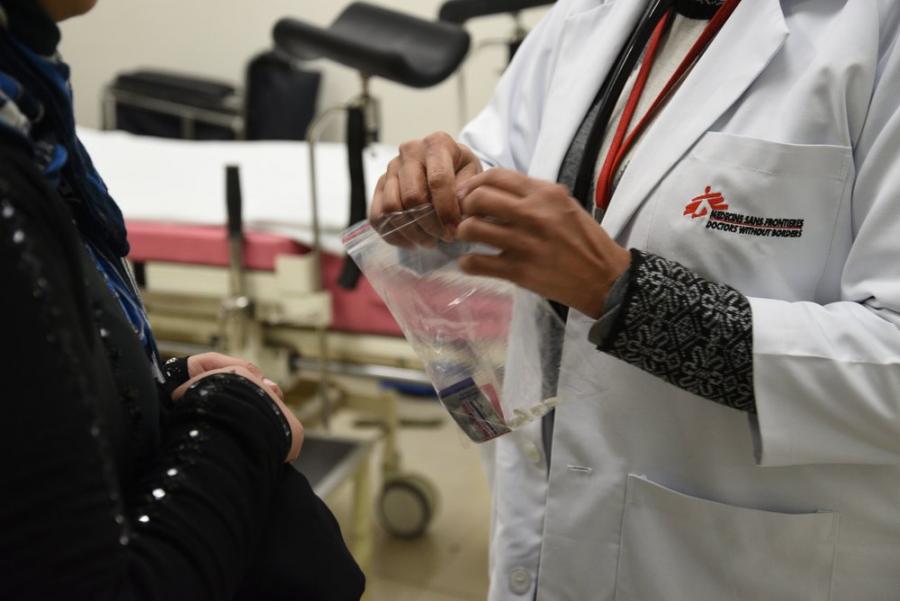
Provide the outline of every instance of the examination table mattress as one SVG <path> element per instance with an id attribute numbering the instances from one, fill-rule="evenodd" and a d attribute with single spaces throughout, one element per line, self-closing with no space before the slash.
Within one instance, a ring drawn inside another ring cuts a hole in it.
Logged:
<path id="1" fill-rule="evenodd" d="M 135 263 L 153 261 L 227 267 L 229 263 L 227 239 L 224 228 L 220 226 L 199 226 L 140 221 L 127 221 L 131 249 L 129 259 Z M 355 289 L 347 290 L 336 284 L 345 258 L 324 251 L 322 259 L 323 287 L 331 293 L 333 309 L 331 330 L 351 333 L 393 336 L 401 337 L 402 333 L 385 305 L 365 278 L 361 277 Z M 244 267 L 249 270 L 274 271 L 276 257 L 288 254 L 306 254 L 310 249 L 288 236 L 250 230 L 244 233 Z"/>

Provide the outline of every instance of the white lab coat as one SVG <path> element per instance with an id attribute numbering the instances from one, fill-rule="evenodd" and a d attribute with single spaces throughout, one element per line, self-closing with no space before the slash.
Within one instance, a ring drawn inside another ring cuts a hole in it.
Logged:
<path id="1" fill-rule="evenodd" d="M 619 243 L 677 260 L 710 279 L 732 285 L 749 297 L 753 313 L 754 384 L 759 420 L 688 393 L 596 350 L 586 339 L 592 320 L 574 311 L 568 321 L 549 476 L 543 457 L 539 423 L 496 441 L 489 467 L 494 495 L 490 600 L 532 600 L 552 601 L 891 600 L 900 600 L 900 81 L 899 3 L 894 0 L 744 0 L 644 137 L 615 192 L 603 225 Z M 488 107 L 467 127 L 461 138 L 489 165 L 516 169 L 553 181 L 574 133 L 647 0 L 560 0 L 525 42 Z M 708 186 L 723 194 L 731 212 L 752 217 L 803 220 L 801 237 L 766 237 L 706 228 L 710 217 L 691 218 L 683 209 Z M 522 366 L 509 366 L 506 394 L 528 393 L 515 390 Z"/>

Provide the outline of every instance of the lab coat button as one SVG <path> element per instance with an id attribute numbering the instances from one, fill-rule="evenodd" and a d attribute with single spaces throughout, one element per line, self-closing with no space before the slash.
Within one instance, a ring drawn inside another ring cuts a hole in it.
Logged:
<path id="1" fill-rule="evenodd" d="M 512 593 L 518 595 L 523 595 L 531 589 L 532 578 L 530 573 L 526 568 L 518 567 L 511 570 L 509 577 L 509 588 Z"/>

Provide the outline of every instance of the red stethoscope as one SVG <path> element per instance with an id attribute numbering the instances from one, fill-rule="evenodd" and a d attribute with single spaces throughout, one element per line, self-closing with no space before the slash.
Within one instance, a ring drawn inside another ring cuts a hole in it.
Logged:
<path id="1" fill-rule="evenodd" d="M 595 190 L 595 216 L 602 217 L 609 205 L 613 190 L 613 179 L 624 157 L 687 74 L 736 8 L 741 0 L 726 0 L 716 12 L 646 112 L 633 128 L 629 130 L 637 106 L 645 87 L 654 63 L 659 45 L 671 22 L 674 9 L 670 7 L 662 16 L 656 26 L 647 45 L 637 78 L 631 90 L 600 172 Z"/>

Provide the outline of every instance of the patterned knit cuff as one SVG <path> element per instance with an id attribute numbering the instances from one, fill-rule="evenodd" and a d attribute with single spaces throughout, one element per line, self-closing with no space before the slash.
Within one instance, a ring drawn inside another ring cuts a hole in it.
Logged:
<path id="1" fill-rule="evenodd" d="M 616 320 L 598 348 L 607 353 L 689 392 L 727 406 L 751 413 L 756 412 L 753 388 L 752 316 L 749 299 L 731 287 L 709 281 L 676 262 L 654 255 L 632 250 L 630 277 Z"/>

